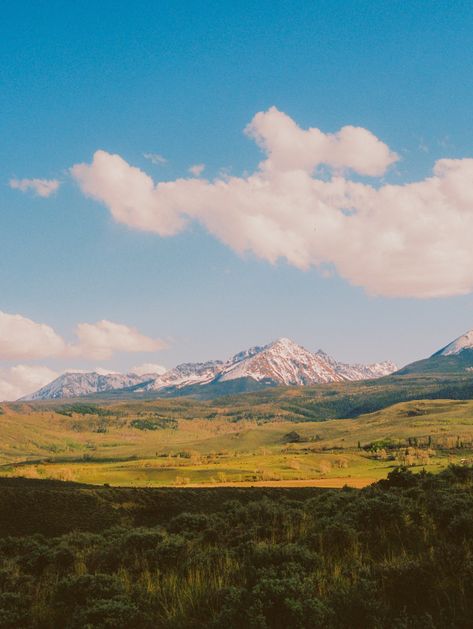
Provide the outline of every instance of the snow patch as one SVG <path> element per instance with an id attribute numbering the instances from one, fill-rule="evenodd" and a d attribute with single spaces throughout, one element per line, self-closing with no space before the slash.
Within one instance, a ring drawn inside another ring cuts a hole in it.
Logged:
<path id="1" fill-rule="evenodd" d="M 460 353 L 465 350 L 473 349 L 473 330 L 470 331 L 461 336 L 448 345 L 443 349 L 438 352 L 437 355 L 445 356 L 456 355 Z"/>

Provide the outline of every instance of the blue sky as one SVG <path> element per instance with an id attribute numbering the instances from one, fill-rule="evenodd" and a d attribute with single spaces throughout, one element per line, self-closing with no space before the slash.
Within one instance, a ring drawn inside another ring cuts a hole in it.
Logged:
<path id="1" fill-rule="evenodd" d="M 205 164 L 205 177 L 211 180 L 223 171 L 239 177 L 255 170 L 265 155 L 243 131 L 256 114 L 275 106 L 303 128 L 316 127 L 329 134 L 348 124 L 367 129 L 401 157 L 382 180 L 400 185 L 430 177 L 435 160 L 473 157 L 472 72 L 473 6 L 468 2 L 325 1 L 305 2 L 115 2 L 3 2 L 0 29 L 0 159 L 3 182 L 0 186 L 0 310 L 49 325 L 70 343 L 78 323 L 108 320 L 135 328 L 148 337 L 164 339 L 169 347 L 158 352 L 117 352 L 99 364 L 123 370 L 144 361 L 172 366 L 181 361 L 225 357 L 245 347 L 286 335 L 314 350 L 321 347 L 339 359 L 356 362 L 392 359 L 402 364 L 427 354 L 473 326 L 472 293 L 433 298 L 373 296 L 336 271 L 327 278 L 313 267 L 306 271 L 283 259 L 274 264 L 251 251 L 242 256 L 198 220 L 171 237 L 134 229 L 114 219 L 106 205 L 86 196 L 68 172 L 73 164 L 90 163 L 98 148 L 147 173 L 156 183 L 189 176 L 190 165 Z M 32 178 L 60 181 L 60 188 L 47 198 L 9 187 L 9 181 Z M 31 362 L 59 369 L 71 366 L 69 357 L 33 358 Z M 73 365 L 86 368 L 99 363 L 83 354 Z M 144 154 L 157 153 L 167 158 L 166 164 L 153 164 Z M 9 354 L 1 364 L 6 367 L 23 361 Z"/>

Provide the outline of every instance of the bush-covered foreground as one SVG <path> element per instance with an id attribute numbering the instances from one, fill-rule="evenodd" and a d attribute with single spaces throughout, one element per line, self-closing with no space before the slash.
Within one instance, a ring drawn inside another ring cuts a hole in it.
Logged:
<path id="1" fill-rule="evenodd" d="M 386 479 L 363 490 L 265 489 L 212 489 L 206 490 L 97 488 L 57 482 L 3 479 L 0 483 L 0 627 L 115 628 L 317 628 L 426 628 L 471 627 L 473 622 L 473 468 L 452 467 L 437 475 L 396 470 Z"/>

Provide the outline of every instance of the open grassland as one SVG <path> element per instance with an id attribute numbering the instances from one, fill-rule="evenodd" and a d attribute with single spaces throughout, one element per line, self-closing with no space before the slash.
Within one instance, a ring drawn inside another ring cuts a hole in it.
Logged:
<path id="1" fill-rule="evenodd" d="M 468 464 L 473 457 L 473 400 L 429 400 L 404 402 L 354 419 L 336 419 L 324 421 L 306 421 L 307 408 L 312 403 L 305 390 L 284 390 L 283 401 L 276 403 L 273 396 L 258 395 L 258 403 L 251 404 L 253 396 L 244 396 L 238 401 L 201 402 L 192 400 L 150 400 L 92 403 L 84 401 L 58 404 L 4 404 L 0 416 L 0 475 L 68 480 L 97 484 L 146 486 L 225 485 L 268 485 L 339 487 L 345 484 L 360 487 L 385 477 L 394 468 L 400 465 L 437 472 L 452 463 Z"/>

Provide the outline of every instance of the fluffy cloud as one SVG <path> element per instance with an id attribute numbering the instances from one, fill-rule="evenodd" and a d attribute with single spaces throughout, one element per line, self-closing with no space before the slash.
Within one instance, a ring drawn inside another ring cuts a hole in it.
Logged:
<path id="1" fill-rule="evenodd" d="M 35 195 L 45 198 L 50 196 L 57 191 L 60 185 L 59 181 L 54 179 L 52 180 L 32 178 L 34 179 L 11 179 L 9 182 L 10 187 L 25 192 L 29 190 L 33 191 Z"/>
<path id="2" fill-rule="evenodd" d="M 169 190 L 169 200 L 161 204 L 161 192 L 148 175 L 139 169 L 128 164 L 119 156 L 109 154 L 104 151 L 96 151 L 92 165 L 82 164 L 72 167 L 71 174 L 78 181 L 83 192 L 88 196 L 104 202 L 110 209 L 115 219 L 119 222 L 147 231 L 155 231 L 164 236 L 176 234 L 185 224 L 184 218 L 175 207 L 173 190 Z M 173 183 L 166 185 L 175 186 L 178 193 L 180 186 L 178 181 L 177 185 Z"/>
<path id="3" fill-rule="evenodd" d="M 78 341 L 70 345 L 48 325 L 35 322 L 19 314 L 9 314 L 0 311 L 0 361 L 44 359 L 50 357 L 80 357 L 101 360 L 108 359 L 116 352 L 154 352 L 166 346 L 163 341 L 147 337 L 138 332 L 135 328 L 105 320 L 93 324 L 87 323 L 78 323 L 75 331 Z"/>
<path id="4" fill-rule="evenodd" d="M 380 178 L 399 157 L 367 129 L 348 126 L 333 134 L 326 134 L 317 129 L 302 130 L 290 117 L 274 108 L 256 115 L 245 131 L 267 154 L 255 172 L 243 177 L 222 176 L 213 181 L 190 178 L 155 184 L 149 176 L 120 157 L 98 150 L 91 164 L 78 164 L 70 170 L 84 194 L 105 204 L 116 220 L 131 227 L 169 236 L 183 230 L 189 221 L 198 220 L 211 233 L 240 254 L 248 252 L 273 263 L 281 259 L 303 270 L 313 266 L 326 270 L 333 269 L 347 280 L 372 294 L 424 298 L 464 294 L 473 291 L 473 248 L 470 243 L 473 230 L 473 159 L 442 159 L 435 164 L 433 175 L 421 181 L 402 185 L 371 185 L 352 178 L 351 174 Z"/>
<path id="5" fill-rule="evenodd" d="M 62 338 L 49 326 L 45 324 L 35 322 L 18 314 L 9 314 L 0 311 L 0 360 L 18 360 L 42 358 L 57 356 L 64 352 L 66 345 Z"/>
<path id="6" fill-rule="evenodd" d="M 78 324 L 76 328 L 76 335 L 80 341 L 77 344 L 71 347 L 71 352 L 76 354 L 100 360 L 104 360 L 110 358 L 114 352 L 152 352 L 161 349 L 166 345 L 161 341 L 147 337 L 138 332 L 135 328 L 105 320 L 102 320 L 95 324 L 83 323 Z"/>
<path id="7" fill-rule="evenodd" d="M 167 370 L 166 368 L 158 364 L 152 363 L 146 363 L 141 365 L 135 366 L 131 368 L 130 372 L 139 375 L 152 374 L 156 374 L 160 375 L 164 374 Z"/>
<path id="8" fill-rule="evenodd" d="M 338 171 L 351 170 L 361 175 L 372 176 L 382 176 L 389 166 L 400 158 L 369 131 L 361 127 L 346 126 L 334 134 L 326 134 L 316 128 L 302 129 L 287 115 L 273 107 L 269 111 L 257 113 L 245 130 L 246 134 L 255 140 L 268 156 L 267 160 L 260 165 L 263 170 L 281 172 L 300 170 L 311 172 L 318 166 L 325 165 Z"/>
<path id="9" fill-rule="evenodd" d="M 198 177 L 202 174 L 205 169 L 205 164 L 201 163 L 200 164 L 196 164 L 189 167 L 189 172 L 196 177 Z"/>
<path id="10" fill-rule="evenodd" d="M 10 401 L 15 400 L 34 391 L 55 379 L 59 374 L 47 367 L 43 366 L 36 366 L 19 364 L 13 367 L 0 369 L 0 401 Z"/>

